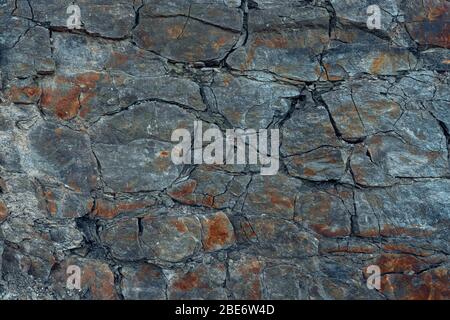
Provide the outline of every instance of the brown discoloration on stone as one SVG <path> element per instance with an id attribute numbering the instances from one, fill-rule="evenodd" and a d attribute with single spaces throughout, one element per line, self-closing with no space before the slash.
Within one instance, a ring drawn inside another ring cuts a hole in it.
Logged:
<path id="1" fill-rule="evenodd" d="M 24 104 L 37 102 L 40 97 L 42 92 L 40 87 L 36 86 L 27 86 L 23 87 L 13 86 L 6 91 L 7 98 L 11 101 L 15 103 L 24 103 Z"/>
<path id="2" fill-rule="evenodd" d="M 45 191 L 43 194 L 44 197 L 46 202 L 47 208 L 47 212 L 48 212 L 53 216 L 55 216 L 57 213 L 57 206 L 54 195 L 52 191 Z"/>
<path id="3" fill-rule="evenodd" d="M 411 300 L 448 300 L 450 297 L 450 290 L 448 284 L 449 275 L 448 274 L 448 270 L 444 267 L 439 267 L 417 275 L 395 274 L 388 274 L 381 277 L 381 291 L 392 299 Z"/>
<path id="4" fill-rule="evenodd" d="M 382 273 L 393 273 L 412 272 L 417 273 L 428 266 L 430 264 L 435 263 L 440 261 L 433 261 L 433 259 L 424 261 L 412 255 L 400 254 L 395 254 L 385 253 L 380 256 L 377 260 L 375 264 L 379 266 Z"/>
<path id="5" fill-rule="evenodd" d="M 100 81 L 101 75 L 95 72 L 87 72 L 89 73 L 80 74 L 73 77 L 56 76 L 51 86 L 44 86 L 43 89 L 40 104 L 43 108 L 54 112 L 56 116 L 64 120 L 70 120 L 77 116 L 82 105 L 84 105 L 95 95 L 94 90 L 96 87 L 98 81 Z M 83 110 L 83 116 L 87 114 L 89 110 Z"/>
<path id="6" fill-rule="evenodd" d="M 410 245 L 398 243 L 388 243 L 383 245 L 383 250 L 387 251 L 403 253 L 408 254 L 412 254 L 416 256 L 421 256 L 425 257 L 431 255 L 432 253 L 426 250 L 420 249 Z"/>
<path id="7" fill-rule="evenodd" d="M 202 221 L 205 232 L 203 242 L 204 247 L 206 251 L 212 251 L 221 249 L 231 246 L 235 241 L 235 237 L 232 225 L 227 216 L 222 212 L 220 212 Z"/>
<path id="8" fill-rule="evenodd" d="M 5 204 L 1 201 L 0 202 L 0 222 L 2 222 L 6 220 L 8 216 L 8 210 Z"/>
<path id="9" fill-rule="evenodd" d="M 371 73 L 375 74 L 379 74 L 382 69 L 385 65 L 388 58 L 385 53 L 381 53 L 377 58 L 373 60 L 370 70 Z"/>
<path id="10" fill-rule="evenodd" d="M 197 273 L 193 272 L 188 272 L 185 276 L 180 279 L 179 279 L 173 283 L 173 287 L 177 289 L 178 290 L 184 291 L 188 291 L 192 290 L 196 288 L 208 288 L 207 284 L 203 283 L 200 278 L 200 277 Z"/>
<path id="11" fill-rule="evenodd" d="M 191 197 L 195 189 L 196 189 L 197 183 L 195 180 L 191 180 L 184 182 L 169 191 L 168 190 L 168 195 L 174 199 L 182 202 L 188 204 L 192 204 L 195 202 L 194 201 Z"/>
<path id="12" fill-rule="evenodd" d="M 98 199 L 93 210 L 93 215 L 100 218 L 109 219 L 115 218 L 117 216 L 122 213 L 131 212 L 141 209 L 145 208 L 153 204 L 153 202 L 144 201 L 140 202 L 132 202 L 128 203 L 124 202 L 115 203 L 107 201 L 100 199 Z"/>
<path id="13" fill-rule="evenodd" d="M 239 272 L 242 278 L 246 282 L 246 286 L 248 286 L 246 298 L 252 300 L 257 300 L 261 299 L 262 295 L 261 281 L 259 276 L 262 270 L 262 263 L 255 259 L 253 259 L 247 263 L 249 264 L 242 265 L 239 269 Z"/>
<path id="14" fill-rule="evenodd" d="M 178 39 L 182 34 L 184 30 L 184 26 L 180 25 L 173 25 L 168 28 L 167 29 L 166 31 L 170 39 Z"/>
<path id="15" fill-rule="evenodd" d="M 269 189 L 266 194 L 270 197 L 270 202 L 275 206 L 280 208 L 291 209 L 294 207 L 294 200 L 290 198 L 283 196 L 279 194 L 279 190 Z"/>
<path id="16" fill-rule="evenodd" d="M 178 231 L 184 233 L 188 231 L 187 227 L 186 226 L 182 221 L 176 219 L 169 222 L 171 223 L 175 226 Z"/>

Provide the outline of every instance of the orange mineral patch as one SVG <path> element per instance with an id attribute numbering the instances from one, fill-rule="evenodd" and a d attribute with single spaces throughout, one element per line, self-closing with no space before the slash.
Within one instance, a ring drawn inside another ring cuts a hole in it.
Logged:
<path id="1" fill-rule="evenodd" d="M 223 213 L 219 213 L 213 217 L 205 221 L 207 232 L 204 243 L 205 250 L 209 251 L 224 247 L 226 245 L 231 243 L 234 239 L 234 234 L 232 229 L 231 224 L 227 216 Z"/>

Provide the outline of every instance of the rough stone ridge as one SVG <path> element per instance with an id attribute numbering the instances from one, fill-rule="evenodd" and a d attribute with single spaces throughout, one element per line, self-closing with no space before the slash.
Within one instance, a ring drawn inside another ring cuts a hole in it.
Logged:
<path id="1" fill-rule="evenodd" d="M 449 299 L 450 235 L 450 77 L 450 3 L 445 0 L 126 0 L 76 0 L 81 9 L 81 30 L 66 27 L 68 0 L 0 0 L 0 299 Z M 254 165 L 175 165 L 170 159 L 172 130 L 183 128 L 191 130 L 196 119 L 222 129 L 280 129 L 280 171 L 274 176 L 262 176 Z M 382 29 L 368 30 L 366 7 L 372 4 L 381 6 Z M 381 267 L 381 289 L 372 291 L 366 286 L 368 265 Z M 66 285 L 68 266 L 81 267 L 81 290 L 69 290 Z"/>

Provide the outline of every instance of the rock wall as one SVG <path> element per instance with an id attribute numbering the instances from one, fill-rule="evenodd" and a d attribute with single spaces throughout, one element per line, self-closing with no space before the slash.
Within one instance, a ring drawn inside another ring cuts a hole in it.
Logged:
<path id="1" fill-rule="evenodd" d="M 449 2 L 444 0 L 160 0 L 76 0 L 81 10 L 81 29 L 67 28 L 67 9 L 72 0 L 0 0 L 0 69 L 1 75 L 0 142 L 0 299 L 449 299 L 449 249 L 450 203 L 449 144 L 450 115 L 449 66 Z M 191 128 L 195 120 L 222 128 L 279 128 L 281 137 L 281 167 L 277 175 L 263 176 L 254 165 L 174 165 L 170 158 L 173 129 Z M 375 3 L 381 8 L 381 29 L 367 29 L 367 7 Z M 381 268 L 381 289 L 371 290 L 365 285 L 370 264 Z M 68 266 L 78 266 L 81 271 L 80 291 L 67 289 Z"/>

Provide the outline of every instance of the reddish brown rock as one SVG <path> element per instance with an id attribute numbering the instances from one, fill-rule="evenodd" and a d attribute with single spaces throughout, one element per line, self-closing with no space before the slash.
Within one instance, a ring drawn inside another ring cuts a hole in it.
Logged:
<path id="1" fill-rule="evenodd" d="M 381 277 L 381 292 L 391 299 L 408 300 L 446 300 L 450 299 L 450 290 L 448 284 L 449 282 L 448 267 L 442 266 L 424 272 L 417 275 L 397 274 L 388 274 Z"/>
<path id="2" fill-rule="evenodd" d="M 235 238 L 233 226 L 225 213 L 219 212 L 211 216 L 206 217 L 202 219 L 203 233 L 203 246 L 206 251 L 214 251 L 223 249 L 227 248 L 231 246 L 235 243 Z"/>
<path id="3" fill-rule="evenodd" d="M 229 261 L 230 282 L 227 281 L 227 286 L 231 291 L 234 297 L 241 299 L 254 300 L 260 300 L 263 296 L 263 289 L 262 274 L 264 266 L 264 262 L 255 257 L 244 255 L 234 261 L 234 259 Z"/>
<path id="4" fill-rule="evenodd" d="M 207 262 L 205 261 L 199 264 L 191 264 L 186 267 L 187 270 L 180 269 L 176 269 L 173 275 L 171 275 L 168 287 L 168 299 L 226 299 L 227 296 L 225 290 L 224 285 L 226 278 L 226 267 L 224 263 L 213 260 Z"/>
<path id="5" fill-rule="evenodd" d="M 79 294 L 84 297 L 96 300 L 113 300 L 118 299 L 118 297 L 115 286 L 114 275 L 108 264 L 102 261 L 93 259 L 73 258 L 69 258 L 58 265 L 58 266 L 52 273 L 51 279 L 54 287 L 60 294 L 64 294 L 65 290 L 67 290 L 67 268 L 70 266 L 76 266 L 80 268 L 81 274 L 81 279 L 80 283 L 81 287 Z"/>
<path id="6" fill-rule="evenodd" d="M 1 202 L 0 200 L 0 223 L 7 219 L 8 215 L 8 209 L 2 200 Z"/>

